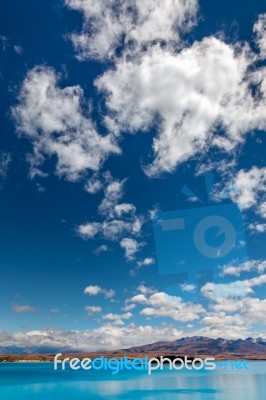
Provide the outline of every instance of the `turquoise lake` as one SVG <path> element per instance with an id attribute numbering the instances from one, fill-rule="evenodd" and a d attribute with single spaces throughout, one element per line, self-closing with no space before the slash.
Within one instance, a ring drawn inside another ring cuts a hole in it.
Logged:
<path id="1" fill-rule="evenodd" d="M 114 376 L 110 371 L 74 371 L 69 369 L 65 371 L 53 371 L 53 363 L 0 363 L 0 400 L 53 400 L 118 399 L 141 399 L 150 400 L 154 399 L 163 400 L 173 399 L 214 400 L 241 400 L 245 399 L 252 400 L 266 399 L 266 362 L 262 361 L 249 362 L 249 370 L 225 370 L 221 364 L 217 363 L 217 368 L 212 371 L 172 371 L 165 369 L 161 371 L 156 371 L 150 376 L 144 371 L 123 371 Z"/>

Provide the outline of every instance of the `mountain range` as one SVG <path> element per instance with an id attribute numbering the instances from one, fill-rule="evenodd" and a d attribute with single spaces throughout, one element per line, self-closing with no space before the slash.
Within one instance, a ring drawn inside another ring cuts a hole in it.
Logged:
<path id="1" fill-rule="evenodd" d="M 86 353 L 77 349 L 66 347 L 60 347 L 36 346 L 27 348 L 14 346 L 0 346 L 0 354 L 5 355 L 36 355 L 55 354 L 59 352 L 65 354 L 77 353 L 90 355 L 90 357 L 96 357 L 100 355 L 105 355 L 109 357 L 118 357 L 126 355 L 131 357 L 149 355 L 149 356 L 168 355 L 209 356 L 226 359 L 234 358 L 259 359 L 266 359 L 266 339 L 260 337 L 256 339 L 252 338 L 228 340 L 221 338 L 214 339 L 201 336 L 195 336 L 193 337 L 187 337 L 171 341 L 161 341 L 145 345 L 110 351 L 102 351 Z"/>
<path id="2" fill-rule="evenodd" d="M 193 337 L 187 337 L 172 341 L 162 341 L 142 346 L 138 346 L 123 350 L 126 353 L 151 354 L 164 354 L 195 355 L 226 356 L 235 356 L 250 358 L 266 358 L 266 339 L 260 338 L 255 339 L 253 338 L 228 340 L 221 338 L 214 339 L 200 336 L 195 336 Z"/>

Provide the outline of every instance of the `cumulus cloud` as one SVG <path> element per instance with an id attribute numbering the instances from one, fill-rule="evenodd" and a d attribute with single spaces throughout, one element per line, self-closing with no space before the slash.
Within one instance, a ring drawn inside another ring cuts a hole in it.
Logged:
<path id="1" fill-rule="evenodd" d="M 226 298 L 216 298 L 215 303 L 211 305 L 213 312 L 208 313 L 208 315 L 204 318 L 203 323 L 207 325 L 211 328 L 220 328 L 220 325 L 224 323 L 226 326 L 230 320 L 230 323 L 228 329 L 230 330 L 241 331 L 240 326 L 251 327 L 255 324 L 265 324 L 266 299 L 262 299 L 249 297 L 245 297 L 241 298 L 235 298 L 232 302 L 232 299 Z"/>
<path id="2" fill-rule="evenodd" d="M 100 59 L 111 58 L 117 54 L 117 50 L 122 49 L 124 53 L 134 55 L 154 44 L 173 46 L 179 41 L 181 33 L 183 34 L 187 32 L 195 25 L 198 8 L 198 0 L 147 0 L 144 2 L 140 0 L 112 0 L 108 1 L 104 0 L 93 1 L 75 0 L 65 0 L 65 4 L 70 8 L 82 12 L 83 16 L 83 27 L 81 33 L 75 33 L 70 36 L 79 59 L 93 58 Z"/>
<path id="3" fill-rule="evenodd" d="M 259 286 L 266 285 L 266 274 L 264 274 L 266 267 L 266 262 L 253 260 L 238 266 L 228 266 L 223 268 L 223 276 L 238 276 L 243 273 L 247 273 L 256 272 L 261 274 L 248 279 L 234 281 L 227 283 L 208 283 L 203 286 L 201 290 L 202 295 L 210 300 L 207 313 L 203 318 L 202 323 L 208 325 L 208 329 L 215 331 L 226 332 L 233 331 L 244 334 L 247 328 L 254 328 L 254 324 L 264 324 L 263 313 L 265 313 L 266 299 L 262 299 L 255 296 L 254 288 Z"/>
<path id="4" fill-rule="evenodd" d="M 170 318 L 176 321 L 181 322 L 185 322 L 189 321 L 198 320 L 202 314 L 207 311 L 199 304 L 194 304 L 191 302 L 185 302 L 181 297 L 171 296 L 163 292 L 156 292 L 149 295 L 148 296 L 147 291 L 144 295 L 143 293 L 133 296 L 130 300 L 133 304 L 143 304 L 150 307 L 143 308 L 139 314 L 149 318 L 152 317 Z"/>
<path id="5" fill-rule="evenodd" d="M 181 298 L 174 296 L 170 296 L 165 293 L 158 292 L 150 296 L 151 297 L 144 302 L 152 307 L 147 307 L 141 310 L 140 314 L 147 317 L 167 317 L 179 322 L 185 322 L 200 319 L 200 317 L 205 311 L 201 304 L 194 304 L 191 302 L 184 302 Z"/>
<path id="6" fill-rule="evenodd" d="M 202 324 L 210 326 L 215 329 L 224 331 L 225 329 L 229 330 L 233 328 L 237 328 L 241 327 L 245 325 L 245 321 L 243 319 L 240 315 L 227 315 L 226 313 L 222 312 L 218 312 L 216 313 L 212 313 L 209 315 L 203 318 L 202 323 Z"/>
<path id="7" fill-rule="evenodd" d="M 84 294 L 86 294 L 90 296 L 95 296 L 101 294 L 105 295 L 103 296 L 110 299 L 114 297 L 115 293 L 116 292 L 112 289 L 105 289 L 97 285 L 89 285 L 91 286 L 87 286 L 84 290 Z"/>
<path id="8" fill-rule="evenodd" d="M 266 303 L 266 299 L 252 298 L 247 298 L 243 303 L 241 311 L 241 315 L 245 320 L 245 322 L 249 325 L 256 324 L 260 323 L 265 324 Z"/>
<path id="9" fill-rule="evenodd" d="M 162 327 L 147 325 L 141 325 L 137 326 L 133 324 L 129 324 L 124 326 L 111 326 L 109 323 L 98 328 L 80 331 L 70 330 L 40 330 L 23 332 L 11 333 L 0 332 L 0 341 L 2 346 L 21 346 L 29 348 L 31 346 L 42 347 L 54 349 L 62 348 L 67 349 L 77 349 L 81 351 L 87 351 L 112 350 L 137 346 L 163 340 L 174 340 L 180 338 L 183 332 L 175 327 L 171 326 L 162 326 Z"/>
<path id="10" fill-rule="evenodd" d="M 98 171 L 108 155 L 112 153 L 119 153 L 119 149 L 112 135 L 103 136 L 98 133 L 89 115 L 89 105 L 85 103 L 83 91 L 79 85 L 62 88 L 58 86 L 58 77 L 52 68 L 38 66 L 29 71 L 22 85 L 18 99 L 20 103 L 12 109 L 18 132 L 27 137 L 32 142 L 33 152 L 29 158 L 33 173 L 43 165 L 46 159 L 56 155 L 56 172 L 59 176 L 63 176 L 72 181 L 76 180 L 88 170 Z"/>
<path id="11" fill-rule="evenodd" d="M 230 45 L 214 37 L 207 37 L 178 52 L 156 46 L 139 58 L 131 60 L 121 58 L 116 61 L 115 68 L 106 72 L 96 80 L 96 86 L 106 97 L 106 103 L 109 113 L 105 119 L 107 127 L 116 134 L 120 132 L 128 132 L 149 131 L 155 124 L 158 133 L 153 142 L 154 162 L 146 168 L 146 173 L 151 176 L 157 175 L 163 172 L 172 172 L 178 165 L 211 146 L 217 147 L 224 151 L 230 151 L 238 144 L 243 142 L 246 133 L 254 129 L 266 129 L 265 109 L 266 101 L 266 70 L 261 68 L 252 73 L 251 69 L 257 57 L 247 45 Z M 250 89 L 256 87 L 256 94 Z"/>

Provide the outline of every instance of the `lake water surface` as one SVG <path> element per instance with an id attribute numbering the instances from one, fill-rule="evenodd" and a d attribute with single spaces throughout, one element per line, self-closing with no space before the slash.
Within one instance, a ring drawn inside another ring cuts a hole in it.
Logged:
<path id="1" fill-rule="evenodd" d="M 266 362 L 262 361 L 249 362 L 249 370 L 238 370 L 225 369 L 221 364 L 217 363 L 217 368 L 212 371 L 172 371 L 168 369 L 153 372 L 150 377 L 146 371 L 123 371 L 113 376 L 111 371 L 86 371 L 82 370 L 74 371 L 69 369 L 65 371 L 54 371 L 52 363 L 0 363 L 0 400 L 52 400 L 119 399 L 125 399 L 166 400 L 170 399 L 195 400 L 258 400 L 266 398 Z"/>

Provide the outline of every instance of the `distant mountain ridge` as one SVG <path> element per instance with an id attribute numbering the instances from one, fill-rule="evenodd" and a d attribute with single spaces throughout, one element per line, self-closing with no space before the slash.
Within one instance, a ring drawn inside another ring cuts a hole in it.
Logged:
<path id="1" fill-rule="evenodd" d="M 141 346 L 136 346 L 122 350 L 128 353 L 158 353 L 171 354 L 173 353 L 182 355 L 212 355 L 229 354 L 250 355 L 250 356 L 257 355 L 266 356 L 266 339 L 260 338 L 255 339 L 250 337 L 246 339 L 236 339 L 228 340 L 221 338 L 214 339 L 201 336 L 196 336 L 192 337 L 186 337 L 172 341 L 163 341 Z"/>
<path id="2" fill-rule="evenodd" d="M 125 349 L 121 349 L 110 351 L 105 350 L 94 352 L 88 352 L 91 354 L 95 353 L 100 354 L 124 355 L 131 355 L 135 354 L 142 355 L 148 354 L 157 355 L 168 355 L 172 354 L 197 356 L 195 355 L 204 355 L 215 356 L 219 355 L 226 356 L 242 357 L 258 359 L 266 359 L 266 339 L 260 337 L 255 339 L 250 337 L 246 339 L 235 339 L 229 340 L 221 338 L 216 339 L 200 336 L 195 336 L 191 337 L 186 337 L 172 341 L 161 341 L 145 345 L 135 346 Z M 59 352 L 63 353 L 85 353 L 85 351 L 77 348 L 71 348 L 67 346 L 58 347 L 37 345 L 25 347 L 13 346 L 0 346 L 0 354 L 10 355 L 15 354 L 19 354 L 23 355 L 30 354 L 54 354 Z"/>

